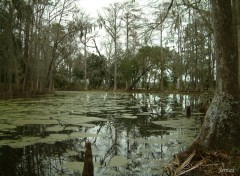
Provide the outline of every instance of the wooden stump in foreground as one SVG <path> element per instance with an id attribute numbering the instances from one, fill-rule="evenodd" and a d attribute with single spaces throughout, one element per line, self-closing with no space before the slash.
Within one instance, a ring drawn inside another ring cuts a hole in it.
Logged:
<path id="1" fill-rule="evenodd" d="M 94 169 L 92 157 L 91 143 L 90 142 L 86 142 L 85 145 L 86 148 L 85 152 L 84 165 L 82 175 L 85 176 L 94 176 Z"/>
<path id="2" fill-rule="evenodd" d="M 186 115 L 187 117 L 191 117 L 191 106 L 186 106 Z"/>

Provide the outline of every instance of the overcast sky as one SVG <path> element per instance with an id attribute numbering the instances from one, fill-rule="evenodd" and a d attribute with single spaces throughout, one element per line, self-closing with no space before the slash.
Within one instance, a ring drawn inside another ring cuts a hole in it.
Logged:
<path id="1" fill-rule="evenodd" d="M 127 0 L 79 0 L 80 4 L 80 7 L 86 11 L 91 17 L 92 15 L 90 14 L 94 13 L 94 15 L 98 13 L 96 12 L 99 10 L 101 10 L 101 8 L 109 6 L 109 4 L 116 2 L 124 2 Z"/>
<path id="2" fill-rule="evenodd" d="M 109 7 L 109 5 L 114 3 L 115 2 L 132 2 L 132 0 L 78 0 L 78 6 L 86 12 L 89 16 L 97 18 L 98 12 L 100 12 L 101 11 L 103 7 Z M 148 0 L 136 0 L 136 3 L 143 7 L 147 7 Z M 104 40 L 106 35 L 103 30 L 98 30 L 98 32 L 97 32 L 100 38 L 101 38 L 101 34 L 103 37 L 104 38 L 99 40 Z M 98 40 L 97 38 L 97 43 L 99 43 Z M 143 13 L 147 13 L 146 11 Z M 163 0 L 162 0 L 160 1 L 165 1 Z M 158 41 L 157 41 L 158 43 L 160 42 Z"/>
<path id="3" fill-rule="evenodd" d="M 132 2 L 132 0 L 78 0 L 80 8 L 85 10 L 86 13 L 93 17 L 96 17 L 97 15 L 97 11 L 101 10 L 104 7 L 108 7 L 109 5 L 114 3 L 115 2 Z M 146 6 L 146 3 L 149 1 L 147 0 L 139 0 L 135 2 L 139 3 L 141 5 Z"/>

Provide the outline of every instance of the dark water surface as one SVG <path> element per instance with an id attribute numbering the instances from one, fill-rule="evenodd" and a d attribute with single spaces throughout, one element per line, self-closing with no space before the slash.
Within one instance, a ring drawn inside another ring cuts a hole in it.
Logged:
<path id="1" fill-rule="evenodd" d="M 176 153 L 183 150 L 192 143 L 198 132 L 203 114 L 198 112 L 197 105 L 199 99 L 198 95 L 165 94 L 149 93 L 124 93 L 90 92 L 57 92 L 54 96 L 32 99 L 29 100 L 19 99 L 4 101 L 0 101 L 0 176 L 12 176 L 17 175 L 30 176 L 34 175 L 39 176 L 45 175 L 49 176 L 68 175 L 74 176 L 82 173 L 85 145 L 87 140 L 92 143 L 95 176 L 120 175 L 138 175 L 140 176 L 161 175 L 161 169 L 172 157 Z M 193 111 L 191 118 L 187 118 L 185 114 L 185 106 L 191 104 Z"/>

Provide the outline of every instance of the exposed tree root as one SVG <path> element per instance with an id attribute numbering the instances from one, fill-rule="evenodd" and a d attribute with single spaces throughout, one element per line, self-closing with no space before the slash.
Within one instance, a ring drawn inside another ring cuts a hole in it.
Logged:
<path id="1" fill-rule="evenodd" d="M 240 152 L 231 153 L 231 154 L 225 152 L 219 151 L 206 151 L 201 148 L 197 148 L 196 147 L 194 151 L 188 150 L 184 152 L 174 156 L 174 160 L 164 166 L 162 175 L 165 176 L 179 176 L 183 175 L 188 176 L 203 176 L 201 175 L 208 176 L 222 175 L 225 176 L 236 176 L 240 175 Z M 195 146 L 197 146 L 196 143 Z"/>

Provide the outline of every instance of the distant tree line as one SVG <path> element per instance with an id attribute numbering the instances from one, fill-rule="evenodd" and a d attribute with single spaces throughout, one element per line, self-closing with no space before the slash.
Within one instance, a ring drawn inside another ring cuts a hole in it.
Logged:
<path id="1" fill-rule="evenodd" d="M 55 88 L 80 90 L 95 89 L 121 89 L 130 90 L 140 88 L 162 90 L 170 89 L 189 90 L 195 91 L 214 88 L 216 80 L 216 70 L 215 45 L 213 38 L 212 16 L 209 3 L 205 1 L 194 3 L 177 0 L 171 3 L 150 1 L 147 11 L 136 2 L 115 3 L 103 9 L 95 20 L 91 18 L 76 6 L 77 0 L 67 0 L 31 0 L 27 1 L 21 0 L 1 0 L 0 5 L 0 91 L 1 96 L 10 95 L 21 93 L 27 94 L 47 92 L 53 92 Z M 106 32 L 99 42 L 100 31 Z M 147 18 L 151 15 L 151 19 Z"/>
<path id="2" fill-rule="evenodd" d="M 75 12 L 74 11 L 73 1 L 57 1 L 37 0 L 31 1 L 17 0 L 4 0 L 0 2 L 0 49 L 0 80 L 1 88 L 0 92 L 2 96 L 6 94 L 11 95 L 17 93 L 23 93 L 30 94 L 34 92 L 51 92 L 54 88 L 54 80 L 56 73 L 56 69 L 60 63 L 72 54 L 73 56 L 74 44 L 72 43 L 73 37 L 72 33 L 77 31 L 71 28 L 70 22 L 66 23 L 68 15 Z M 67 27 L 63 25 L 67 23 Z"/>

